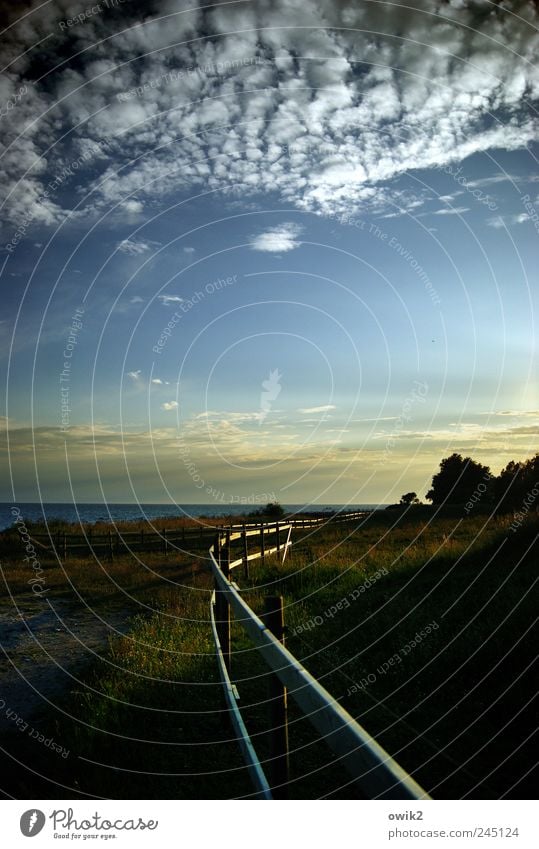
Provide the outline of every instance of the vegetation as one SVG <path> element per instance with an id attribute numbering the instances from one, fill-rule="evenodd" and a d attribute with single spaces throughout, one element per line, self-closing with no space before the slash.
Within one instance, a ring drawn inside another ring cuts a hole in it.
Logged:
<path id="1" fill-rule="evenodd" d="M 494 481 L 494 498 L 498 512 L 502 513 L 517 510 L 521 510 L 526 506 L 531 507 L 534 503 L 536 508 L 539 504 L 538 496 L 539 480 L 539 453 L 526 462 L 515 462 L 511 461 Z"/>
<path id="2" fill-rule="evenodd" d="M 209 624 L 209 603 L 212 585 L 207 567 L 207 543 L 202 542 L 197 553 L 171 555 L 146 553 L 143 560 L 133 555 L 122 555 L 111 562 L 90 558 L 71 558 L 61 564 L 49 557 L 41 560 L 46 578 L 47 599 L 62 616 L 62 625 L 72 619 L 80 625 L 83 612 L 104 623 L 117 621 L 121 612 L 122 627 L 96 650 L 84 651 L 84 645 L 72 640 L 71 651 L 80 658 L 73 679 L 51 661 L 57 654 L 61 634 L 41 649 L 39 642 L 33 651 L 33 665 L 39 670 L 38 687 L 46 696 L 53 681 L 55 694 L 46 716 L 31 721 L 48 737 L 53 737 L 71 754 L 64 760 L 20 733 L 0 740 L 10 762 L 4 773 L 3 790 L 17 797 L 66 798 L 91 796 L 117 798 L 227 798 L 251 793 L 252 787 L 228 722 Z M 48 610 L 47 602 L 31 597 L 28 586 L 28 567 L 18 559 L 2 561 L 2 575 L 9 595 L 14 595 L 31 628 L 33 615 Z M 14 648 L 10 654 L 16 666 L 25 664 Z M 59 686 L 62 681 L 70 686 L 62 695 Z"/>
<path id="3" fill-rule="evenodd" d="M 531 592 L 536 572 L 533 555 L 539 523 L 535 511 L 539 455 L 524 463 L 510 463 L 496 479 L 485 466 L 456 454 L 442 461 L 430 494 L 435 507 L 418 504 L 416 492 L 403 494 L 398 512 L 376 511 L 360 523 L 331 523 L 293 533 L 293 545 L 283 565 L 275 556 L 251 563 L 249 579 L 237 574 L 244 598 L 262 615 L 266 594 L 284 595 L 288 647 L 382 745 L 436 798 L 523 798 L 530 789 L 525 775 L 532 765 L 526 740 L 535 726 L 531 712 L 533 647 L 526 637 L 534 616 Z M 208 547 L 213 525 L 224 520 L 205 520 L 206 532 L 190 537 L 188 549 L 172 544 L 169 551 L 119 552 L 109 562 L 89 553 L 58 560 L 43 550 L 38 553 L 53 609 L 89 610 L 106 622 L 113 613 L 122 615 L 124 625 L 99 652 L 85 654 L 70 687 L 41 720 L 40 727 L 72 753 L 65 761 L 20 735 L 0 741 L 11 758 L 4 789 L 16 797 L 227 798 L 249 795 L 252 789 L 228 720 L 215 661 L 209 616 L 212 582 L 208 566 Z M 290 699 L 292 798 L 355 797 L 354 787 Z M 240 693 L 242 712 L 261 759 L 269 758 L 267 696 L 268 670 L 238 623 L 233 624 L 233 676 Z M 29 569 L 16 530 L 0 535 L 3 577 L 8 599 L 16 598 L 19 612 L 41 603 L 29 590 Z M 173 519 L 143 523 L 121 523 L 123 532 L 171 528 Z M 274 519 L 284 515 L 282 506 L 271 503 L 254 515 Z M 58 677 L 59 671 L 37 645 L 35 661 Z M 179 519 L 176 527 L 201 527 L 201 523 Z M 488 507 L 488 515 L 470 508 L 480 502 Z M 241 541 L 236 541 L 232 556 L 241 556 Z M 248 546 L 259 545 L 254 535 Z"/>
<path id="4" fill-rule="evenodd" d="M 476 462 L 469 457 L 463 458 L 461 454 L 453 453 L 450 457 L 443 459 L 440 464 L 440 471 L 432 478 L 432 486 L 425 497 L 435 505 L 446 504 L 465 504 L 481 484 L 491 479 L 490 469 Z"/>
<path id="5" fill-rule="evenodd" d="M 425 497 L 435 505 L 467 505 L 468 511 L 480 502 L 484 508 L 493 508 L 498 514 L 502 514 L 520 510 L 527 506 L 528 510 L 538 503 L 539 491 L 539 454 L 524 462 L 510 461 L 498 476 L 493 475 L 488 467 L 481 464 L 468 457 L 455 453 L 441 461 L 439 470 L 432 479 L 432 487 Z"/>
<path id="6" fill-rule="evenodd" d="M 535 617 L 531 592 L 536 576 L 533 548 L 539 524 L 535 517 L 529 517 L 514 535 L 509 533 L 511 517 L 490 518 L 439 514 L 434 520 L 428 507 L 405 514 L 375 513 L 359 527 L 332 525 L 303 534 L 283 566 L 275 558 L 250 572 L 263 592 L 284 594 L 289 648 L 381 744 L 436 798 L 473 798 L 524 797 L 533 790 L 525 776 L 534 759 L 524 742 L 534 729 L 532 702 L 535 688 L 527 670 L 534 661 L 535 647 L 526 637 Z M 238 685 L 243 698 L 243 680 Z"/>
<path id="7" fill-rule="evenodd" d="M 277 520 L 285 516 L 285 511 L 281 504 L 275 501 L 267 503 L 265 507 L 249 513 L 249 518 L 264 518 Z"/>
<path id="8" fill-rule="evenodd" d="M 400 505 L 403 506 L 417 505 L 421 503 L 418 497 L 416 492 L 409 492 L 402 495 L 400 501 Z"/>

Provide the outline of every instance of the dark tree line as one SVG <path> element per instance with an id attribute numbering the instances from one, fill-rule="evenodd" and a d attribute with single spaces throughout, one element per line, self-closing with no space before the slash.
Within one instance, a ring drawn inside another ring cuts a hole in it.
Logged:
<path id="1" fill-rule="evenodd" d="M 524 462 L 509 462 L 497 477 L 492 474 L 489 467 L 475 461 L 471 458 L 455 453 L 441 461 L 439 471 L 433 476 L 431 488 L 425 497 L 435 505 L 464 505 L 468 512 L 478 503 L 496 509 L 497 512 L 506 513 L 521 509 L 524 504 L 535 510 L 539 507 L 539 454 Z"/>

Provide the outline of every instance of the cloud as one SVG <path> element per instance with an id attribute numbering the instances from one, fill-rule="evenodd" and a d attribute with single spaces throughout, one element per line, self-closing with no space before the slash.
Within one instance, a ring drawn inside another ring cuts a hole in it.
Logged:
<path id="1" fill-rule="evenodd" d="M 159 378 L 153 378 L 151 381 L 152 384 L 159 385 L 169 385 L 169 383 L 168 381 L 164 381 Z"/>
<path id="2" fill-rule="evenodd" d="M 189 254 L 191 254 L 195 252 L 195 248 L 190 246 L 187 246 L 183 248 L 184 253 Z"/>
<path id="3" fill-rule="evenodd" d="M 460 215 L 464 213 L 469 211 L 469 208 L 465 207 L 456 207 L 452 208 L 444 208 L 434 211 L 433 214 L 438 215 Z"/>
<path id="4" fill-rule="evenodd" d="M 467 182 L 467 187 L 476 188 L 480 188 L 505 182 L 518 183 L 522 182 L 524 178 L 517 175 L 512 175 L 504 173 L 497 174 Z M 525 177 L 526 180 L 533 181 L 532 177 Z"/>
<path id="5" fill-rule="evenodd" d="M 287 222 L 269 229 L 251 239 L 251 248 L 256 251 L 267 252 L 286 252 L 299 247 L 301 243 L 297 239 L 302 230 L 300 226 L 291 222 Z"/>
<path id="6" fill-rule="evenodd" d="M 129 255 L 134 256 L 142 254 L 148 251 L 152 250 L 152 244 L 156 244 L 149 241 L 130 239 L 124 239 L 118 243 L 118 250 Z"/>
<path id="7" fill-rule="evenodd" d="M 508 227 L 524 223 L 531 219 L 528 213 L 521 212 L 523 213 L 514 214 L 506 216 L 499 216 L 488 218 L 487 224 L 492 227 L 498 229 L 504 229 Z"/>
<path id="8" fill-rule="evenodd" d="M 182 297 L 174 295 L 158 295 L 158 298 L 165 307 L 171 304 L 184 302 Z"/>
<path id="9" fill-rule="evenodd" d="M 144 299 L 137 295 L 131 298 L 130 301 L 131 304 L 136 304 L 143 303 L 144 301 Z"/>
<path id="10" fill-rule="evenodd" d="M 297 411 L 302 414 L 311 414 L 315 413 L 324 412 L 336 409 L 336 405 L 327 404 L 329 405 L 324 405 L 316 407 L 306 408 L 301 408 Z"/>
<path id="11" fill-rule="evenodd" d="M 485 413 L 485 415 L 491 415 L 511 417 L 517 418 L 518 417 L 539 417 L 539 410 L 501 410 L 503 411 L 489 412 Z"/>
<path id="12" fill-rule="evenodd" d="M 161 405 L 161 409 L 165 411 L 171 411 L 178 408 L 179 405 L 178 402 L 173 400 L 174 401 L 165 402 Z"/>
<path id="13" fill-rule="evenodd" d="M 140 383 L 141 379 L 141 371 L 139 368 L 139 370 L 127 372 L 127 376 L 135 383 Z"/>
<path id="14" fill-rule="evenodd" d="M 134 199 L 127 199 L 121 204 L 121 208 L 127 213 L 132 215 L 137 214 L 143 212 L 144 206 L 141 202 Z"/>
<path id="15" fill-rule="evenodd" d="M 505 435 L 539 435 L 539 424 L 534 425 L 516 427 L 508 429 L 501 432 Z"/>
<path id="16" fill-rule="evenodd" d="M 539 96 L 539 73 L 536 63 L 537 5 L 525 0 L 502 4 L 465 0 L 436 4 L 421 0 L 400 7 L 346 0 L 276 0 L 272 2 L 221 4 L 185 11 L 172 0 L 155 0 L 155 17 L 140 24 L 137 4 L 123 4 L 120 30 L 117 17 L 94 15 L 68 31 L 78 52 L 76 61 L 63 60 L 54 38 L 42 46 L 43 76 L 2 120 L 5 139 L 2 188 L 9 222 L 20 222 L 31 212 L 36 222 L 52 226 L 66 218 L 67 188 L 81 205 L 80 218 L 120 204 L 121 215 L 138 214 L 169 196 L 198 189 L 226 194 L 233 200 L 275 193 L 288 207 L 327 214 L 368 209 L 381 214 L 405 207 L 391 182 L 415 170 L 440 168 L 482 151 L 523 149 L 538 136 L 538 123 L 530 104 Z M 67 9 L 64 0 L 34 5 L 22 22 L 5 31 L 3 47 L 6 64 L 12 62 L 2 96 L 6 100 L 35 75 L 33 44 L 59 31 Z M 287 251 L 297 246 L 295 234 L 255 236 L 256 250 Z M 145 240 L 128 239 L 120 250 L 135 256 L 152 248 Z M 48 184 L 60 175 L 62 188 L 44 196 Z M 17 9 L 5 12 L 16 23 Z M 63 135 L 62 119 L 70 132 Z"/>
<path id="17" fill-rule="evenodd" d="M 251 412 L 221 411 L 214 411 L 210 410 L 199 414 L 195 417 L 198 421 L 202 419 L 209 421 L 220 422 L 226 422 L 243 423 L 260 421 L 263 416 L 262 411 Z"/>

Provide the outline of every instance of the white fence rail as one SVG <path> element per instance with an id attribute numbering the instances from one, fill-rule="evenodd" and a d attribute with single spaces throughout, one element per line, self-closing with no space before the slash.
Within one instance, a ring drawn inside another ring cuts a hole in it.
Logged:
<path id="1" fill-rule="evenodd" d="M 278 551 L 283 553 L 283 559 L 291 543 L 290 535 L 294 522 L 284 522 L 235 532 L 218 533 L 214 545 L 210 550 L 210 560 L 216 591 L 212 600 L 212 624 L 221 676 L 234 727 L 255 787 L 261 798 L 272 798 L 270 786 L 248 734 L 238 706 L 238 695 L 230 677 L 231 648 L 230 643 L 230 615 L 232 611 L 270 668 L 327 744 L 337 755 L 342 765 L 352 776 L 364 796 L 371 798 L 398 799 L 430 799 L 428 795 L 415 781 L 330 694 L 305 668 L 269 629 L 241 596 L 241 589 L 230 579 L 231 571 L 243 564 L 246 569 L 248 562 Z M 290 532 L 285 543 L 248 555 L 246 541 L 249 535 L 261 534 L 262 541 L 268 533 L 279 533 L 286 530 Z M 229 561 L 230 543 L 241 538 L 245 541 L 243 556 L 233 561 Z M 349 515 L 335 520 L 346 521 L 364 514 Z M 328 520 L 311 520 L 312 524 Z"/>

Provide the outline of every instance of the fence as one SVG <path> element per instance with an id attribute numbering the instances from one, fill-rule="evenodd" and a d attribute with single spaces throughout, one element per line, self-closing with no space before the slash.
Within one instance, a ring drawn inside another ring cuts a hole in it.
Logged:
<path id="1" fill-rule="evenodd" d="M 84 533 L 73 534 L 66 531 L 30 532 L 30 539 L 43 550 L 64 561 L 70 553 L 82 556 L 92 552 L 107 556 L 110 560 L 123 553 L 138 551 L 158 552 L 167 555 L 175 551 L 184 551 L 191 545 L 198 549 L 204 544 L 213 541 L 216 531 L 260 528 L 260 523 L 252 522 L 226 526 L 201 524 L 197 527 L 165 528 L 161 530 L 122 531 L 110 529 L 102 533 L 96 533 L 90 528 Z M 265 527 L 277 527 L 277 532 L 285 527 L 308 528 L 328 519 L 327 517 L 311 518 L 302 517 L 284 522 L 277 522 Z M 14 530 L 10 538 L 10 528 L 2 535 L 2 545 L 9 548 L 10 544 L 20 545 L 18 536 Z M 363 513 L 351 513 L 332 516 L 331 521 L 340 520 L 338 516 L 346 516 L 347 520 L 366 515 Z"/>
<path id="2" fill-rule="evenodd" d="M 283 561 L 292 543 L 290 537 L 295 522 L 273 525 L 261 525 L 254 529 L 243 528 L 238 533 L 230 529 L 218 532 L 210 552 L 210 561 L 215 583 L 211 604 L 211 621 L 221 679 L 233 726 L 258 798 L 269 799 L 286 795 L 288 748 L 286 715 L 288 695 L 293 699 L 356 782 L 362 794 L 368 798 L 403 799 L 429 799 L 428 795 L 354 719 L 285 647 L 282 614 L 282 599 L 268 598 L 264 620 L 260 619 L 242 597 L 240 588 L 231 578 L 232 571 L 243 565 L 244 576 L 248 576 L 250 562 L 271 553 L 282 554 Z M 272 707 L 272 749 L 269 761 L 272 767 L 271 785 L 258 758 L 239 709 L 239 694 L 231 678 L 231 613 L 248 635 L 272 672 L 272 688 L 269 701 Z M 256 553 L 248 554 L 247 538 L 259 534 L 260 548 Z M 241 543 L 241 557 L 231 561 L 231 545 L 235 540 Z M 348 521 L 362 514 L 350 514 L 337 517 L 336 521 Z M 275 546 L 266 547 L 267 535 L 276 535 Z M 288 537 L 283 545 L 281 536 L 285 531 Z"/>

